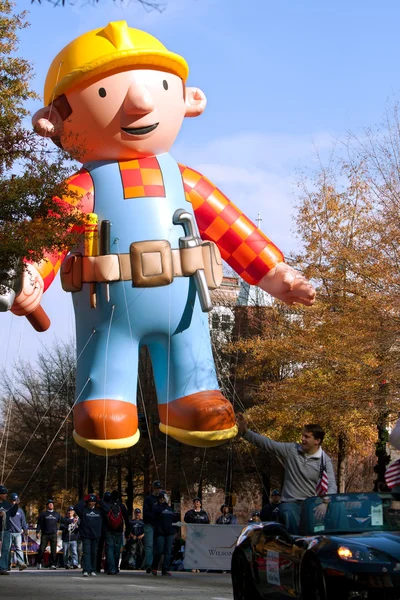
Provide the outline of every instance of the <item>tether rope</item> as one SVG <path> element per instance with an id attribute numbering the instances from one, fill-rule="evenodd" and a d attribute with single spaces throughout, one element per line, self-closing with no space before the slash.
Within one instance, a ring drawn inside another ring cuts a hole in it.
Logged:
<path id="1" fill-rule="evenodd" d="M 68 418 L 79 399 L 89 382 L 91 378 L 88 378 L 83 387 L 80 393 L 73 404 L 70 408 L 67 414 L 59 428 L 42 457 L 31 476 L 28 481 L 25 485 L 21 493 L 21 497 L 22 496 L 39 467 L 42 462 L 49 451 L 54 442 L 58 436 L 61 430 Z"/>
<path id="2" fill-rule="evenodd" d="M 104 370 L 105 368 L 104 377 L 104 383 L 103 406 L 103 415 L 104 435 L 104 439 L 107 440 L 106 423 L 106 387 L 107 379 L 108 357 L 108 351 L 112 322 L 115 309 L 115 305 L 112 305 L 110 320 L 107 334 L 105 354 L 105 361 Z M 104 484 L 106 490 L 107 488 L 108 466 L 108 450 L 106 446 L 105 463 L 105 473 Z"/>
<path id="3" fill-rule="evenodd" d="M 138 357 L 138 372 L 137 376 L 138 380 L 139 393 L 141 400 L 142 404 L 147 428 L 149 436 L 149 441 L 151 449 L 152 457 L 157 476 L 157 479 L 159 479 L 158 467 L 155 455 L 151 432 L 145 403 L 144 396 L 140 379 L 139 368 L 139 354 Z M 123 284 L 123 289 L 125 304 L 125 310 L 127 317 L 130 337 L 133 349 L 136 350 L 132 331 L 132 327 L 128 308 L 133 304 L 133 302 L 128 306 L 125 287 Z M 119 238 L 116 238 L 113 243 L 116 243 L 118 256 L 120 256 Z M 141 295 L 142 291 L 139 295 Z"/>
<path id="4" fill-rule="evenodd" d="M 4 476 L 6 460 L 11 422 L 12 400 L 14 394 L 16 381 L 15 371 L 14 369 L 13 377 L 13 381 L 7 409 L 5 429 L 5 445 L 3 455 L 3 460 L 1 481 L 4 481 Z M 22 333 L 21 331 L 17 352 L 18 356 L 19 354 L 21 345 L 22 337 Z"/>
<path id="5" fill-rule="evenodd" d="M 25 445 L 8 474 L 4 482 L 5 483 L 15 468 L 26 449 L 36 433 L 42 422 L 47 415 L 48 411 L 53 407 L 51 402 L 35 428 L 28 441 Z M 60 393 L 65 383 L 69 380 L 69 376 L 73 370 L 74 370 L 87 346 L 95 333 L 95 330 L 93 330 L 82 350 L 77 358 L 76 365 L 74 364 L 68 372 L 65 377 L 57 391 L 54 397 L 55 400 Z"/>
<path id="6" fill-rule="evenodd" d="M 188 498 L 190 498 L 190 491 L 186 476 L 185 470 L 182 464 L 181 467 L 183 474 L 187 490 L 188 494 Z"/>
<path id="7" fill-rule="evenodd" d="M 199 483 L 198 488 L 199 486 L 199 489 L 202 484 L 202 479 L 203 471 L 205 460 L 207 449 L 207 447 L 204 448 L 203 458 L 201 466 L 200 474 L 199 479 Z"/>
<path id="8" fill-rule="evenodd" d="M 164 487 L 166 490 L 167 486 L 167 476 L 168 454 L 168 446 L 169 414 L 169 399 L 170 377 L 170 363 L 171 341 L 171 296 L 172 292 L 171 290 L 171 286 L 169 286 L 169 300 L 168 327 L 168 340 L 167 363 L 167 400 L 166 413 L 165 452 L 165 466 Z"/>

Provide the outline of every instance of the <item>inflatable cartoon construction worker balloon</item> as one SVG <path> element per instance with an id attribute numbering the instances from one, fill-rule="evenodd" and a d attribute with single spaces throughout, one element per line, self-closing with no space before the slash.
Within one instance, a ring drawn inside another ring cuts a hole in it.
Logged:
<path id="1" fill-rule="evenodd" d="M 218 287 L 222 278 L 222 257 L 242 278 L 288 303 L 313 304 L 314 290 L 303 277 L 283 262 L 283 256 L 274 244 L 205 176 L 185 165 L 177 163 L 169 153 L 185 117 L 200 117 L 206 106 L 206 97 L 199 88 L 187 87 L 188 66 L 184 58 L 172 52 L 154 37 L 121 21 L 87 32 L 68 44 L 53 60 L 46 79 L 44 94 L 45 106 L 32 117 L 36 133 L 50 137 L 84 166 L 69 182 L 70 188 L 81 196 L 80 208 L 87 214 L 87 230 L 82 247 L 60 257 L 46 255 L 40 264 L 30 266 L 30 276 L 25 275 L 22 291 L 16 298 L 11 310 L 18 315 L 33 313 L 61 265 L 62 287 L 72 294 L 76 317 L 77 363 L 77 402 L 74 408 L 74 438 L 79 445 L 96 454 L 119 452 L 138 443 L 139 435 L 136 402 L 138 355 L 141 345 L 147 345 L 153 365 L 161 430 L 184 444 L 202 447 L 220 445 L 238 434 L 232 406 L 219 390 L 211 349 L 207 313 L 211 308 L 209 290 Z M 76 196 L 62 200 L 76 204 Z"/>

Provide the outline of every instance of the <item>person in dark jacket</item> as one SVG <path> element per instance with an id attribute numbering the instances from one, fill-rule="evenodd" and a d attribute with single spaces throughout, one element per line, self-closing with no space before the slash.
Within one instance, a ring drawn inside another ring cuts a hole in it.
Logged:
<path id="1" fill-rule="evenodd" d="M 22 536 L 23 532 L 27 537 L 27 526 L 25 514 L 23 510 L 19 506 L 20 499 L 17 493 L 14 492 L 10 494 L 10 500 L 13 506 L 17 504 L 18 508 L 17 512 L 14 516 L 10 517 L 10 525 L 11 545 L 14 545 L 16 559 L 20 571 L 26 570 L 27 566 L 25 562 L 22 547 Z"/>
<path id="2" fill-rule="evenodd" d="M 79 537 L 79 517 L 75 514 L 74 507 L 70 506 L 68 509 L 66 517 L 61 519 L 61 525 L 63 548 L 63 556 L 64 566 L 67 570 L 71 568 L 76 569 L 78 568 L 78 552 L 77 548 Z"/>
<path id="3" fill-rule="evenodd" d="M 126 569 L 135 569 L 141 567 L 143 559 L 143 552 L 144 548 L 143 544 L 144 536 L 144 525 L 140 509 L 136 508 L 134 511 L 134 517 L 130 522 L 130 533 L 123 551 L 121 564 L 121 568 Z"/>
<path id="4" fill-rule="evenodd" d="M 102 499 L 98 499 L 95 494 L 89 494 L 88 498 L 80 500 L 74 509 L 80 520 L 79 525 L 79 532 L 83 547 L 82 564 L 83 571 L 82 572 L 83 577 L 96 576 L 96 561 L 98 545 L 102 530 L 103 520 L 108 511 L 109 507 Z"/>
<path id="5" fill-rule="evenodd" d="M 260 517 L 261 521 L 279 521 L 280 513 L 281 498 L 281 494 L 279 490 L 276 489 L 271 492 L 270 502 L 264 505 L 260 513 Z"/>
<path id="6" fill-rule="evenodd" d="M 143 557 L 144 545 L 143 545 L 145 533 L 144 532 L 144 522 L 142 519 L 142 514 L 140 509 L 136 508 L 134 511 L 134 519 L 130 521 L 130 537 L 132 540 L 132 551 L 134 555 L 135 559 L 135 565 L 137 569 L 142 565 Z"/>
<path id="7" fill-rule="evenodd" d="M 96 573 L 100 573 L 103 565 L 103 560 L 105 543 L 105 539 L 106 519 L 103 519 L 102 531 L 98 546 L 96 562 Z M 111 492 L 106 491 L 103 496 L 103 500 L 109 505 L 111 498 Z M 105 556 L 104 561 L 104 572 L 108 572 L 107 564 L 107 560 Z"/>
<path id="8" fill-rule="evenodd" d="M 256 510 L 252 512 L 250 517 L 248 523 L 261 522 L 260 513 L 260 511 Z"/>
<path id="9" fill-rule="evenodd" d="M 154 553 L 151 573 L 156 576 L 161 557 L 163 554 L 163 561 L 161 571 L 162 576 L 168 576 L 172 575 L 169 571 L 171 558 L 171 551 L 174 534 L 174 530 L 173 523 L 178 522 L 179 518 L 168 503 L 168 498 L 165 491 L 160 491 L 158 497 L 158 504 L 153 508 L 154 530 Z"/>
<path id="10" fill-rule="evenodd" d="M 36 529 L 36 538 L 41 539 L 37 559 L 36 565 L 39 570 L 42 566 L 43 554 L 49 542 L 50 544 L 50 558 L 49 565 L 51 569 L 57 569 L 57 533 L 61 520 L 60 514 L 54 510 L 54 503 L 52 499 L 46 501 L 46 510 L 42 512 L 39 516 Z"/>
<path id="11" fill-rule="evenodd" d="M 230 509 L 228 505 L 226 504 L 222 504 L 220 510 L 222 514 L 216 521 L 216 524 L 237 524 L 237 517 L 231 513 L 230 514 Z"/>
<path id="12" fill-rule="evenodd" d="M 12 505 L 7 501 L 8 491 L 3 485 L 0 485 L 0 538 L 2 542 L 0 561 L 0 575 L 8 575 L 9 560 L 11 544 L 10 523 L 10 518 L 16 515 L 18 508 L 18 504 Z"/>
<path id="13" fill-rule="evenodd" d="M 210 522 L 207 512 L 202 509 L 202 503 L 201 498 L 197 497 L 193 499 L 193 508 L 189 510 L 185 513 L 184 520 L 186 523 L 199 524 L 209 524 Z"/>
<path id="14" fill-rule="evenodd" d="M 119 492 L 115 490 L 111 492 L 110 499 L 108 506 L 108 511 L 105 520 L 105 537 L 107 564 L 107 574 L 112 575 L 119 573 L 119 564 L 121 549 L 123 545 L 123 539 L 124 523 L 126 536 L 129 536 L 130 528 L 128 512 L 126 506 L 120 501 Z"/>
<path id="15" fill-rule="evenodd" d="M 153 509 L 158 503 L 158 497 L 161 487 L 161 482 L 157 480 L 153 482 L 153 491 L 145 498 L 143 506 L 143 515 L 145 538 L 144 537 L 145 555 L 144 563 L 142 568 L 146 570 L 147 574 L 151 572 L 151 567 L 153 560 L 154 527 L 153 513 Z"/>

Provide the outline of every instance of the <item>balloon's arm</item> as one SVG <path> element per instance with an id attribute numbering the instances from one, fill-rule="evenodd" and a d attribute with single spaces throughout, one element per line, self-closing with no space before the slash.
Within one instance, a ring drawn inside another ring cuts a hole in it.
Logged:
<path id="1" fill-rule="evenodd" d="M 211 182 L 202 175 L 190 168 L 180 164 L 179 166 L 184 185 L 186 200 L 192 204 L 200 235 L 203 240 L 210 240 L 216 243 L 224 260 L 250 285 L 256 285 L 271 270 L 284 260 L 284 256 L 277 246 L 237 207 Z M 199 203 L 199 196 L 204 201 Z"/>
<path id="2" fill-rule="evenodd" d="M 15 300 L 21 293 L 23 289 L 23 280 L 22 261 L 17 261 L 17 268 L 10 269 L 3 278 L 2 284 L 5 289 L 4 293 L 0 293 L 0 312 L 5 312 L 11 309 Z M 37 332 L 45 332 L 50 326 L 50 320 L 43 308 L 39 304 L 33 311 L 25 315 L 30 323 Z"/>

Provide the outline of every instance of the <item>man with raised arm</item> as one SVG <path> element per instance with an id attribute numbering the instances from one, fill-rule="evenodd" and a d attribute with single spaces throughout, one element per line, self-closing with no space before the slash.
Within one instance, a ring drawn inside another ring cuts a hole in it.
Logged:
<path id="1" fill-rule="evenodd" d="M 280 509 L 280 515 L 283 522 L 289 531 L 293 533 L 297 532 L 300 520 L 301 507 L 304 500 L 317 495 L 336 493 L 337 489 L 334 472 L 331 460 L 321 447 L 325 433 L 319 425 L 315 424 L 304 425 L 301 437 L 301 443 L 284 443 L 275 441 L 265 436 L 255 433 L 249 429 L 245 417 L 239 413 L 237 419 L 239 433 L 245 439 L 259 448 L 275 455 L 284 466 L 285 470 Z M 324 517 L 328 506 L 325 500 L 316 509 L 315 517 L 319 519 Z"/>

